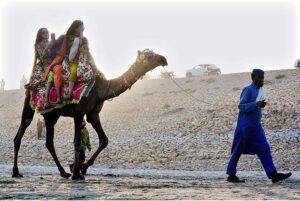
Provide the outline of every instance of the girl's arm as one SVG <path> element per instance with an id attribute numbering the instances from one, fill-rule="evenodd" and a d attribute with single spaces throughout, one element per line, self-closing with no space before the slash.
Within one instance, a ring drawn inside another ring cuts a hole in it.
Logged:
<path id="1" fill-rule="evenodd" d="M 29 84 L 32 80 L 32 76 L 36 67 L 37 59 L 37 53 L 35 50 L 34 59 L 32 70 L 30 77 Z"/>
<path id="2" fill-rule="evenodd" d="M 76 37 L 74 40 L 73 44 L 70 50 L 69 57 L 69 61 L 73 61 L 74 57 L 75 58 L 78 51 L 80 42 L 80 38 Z"/>
<path id="3" fill-rule="evenodd" d="M 51 35 L 51 39 L 49 44 L 48 45 L 46 49 L 49 50 L 53 45 L 56 39 L 55 40 L 55 35 L 53 32 Z"/>
<path id="4" fill-rule="evenodd" d="M 33 66 L 31 74 L 33 74 L 34 71 L 36 67 L 37 61 L 37 53 L 35 50 L 34 59 Z"/>

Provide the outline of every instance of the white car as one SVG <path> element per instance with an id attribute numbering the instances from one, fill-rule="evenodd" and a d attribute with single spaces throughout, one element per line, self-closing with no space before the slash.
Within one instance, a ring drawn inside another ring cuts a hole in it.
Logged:
<path id="1" fill-rule="evenodd" d="M 186 71 L 186 77 L 200 76 L 203 75 L 219 75 L 221 74 L 221 70 L 216 65 L 212 64 L 202 64 L 198 65 L 193 67 L 193 68 Z"/>

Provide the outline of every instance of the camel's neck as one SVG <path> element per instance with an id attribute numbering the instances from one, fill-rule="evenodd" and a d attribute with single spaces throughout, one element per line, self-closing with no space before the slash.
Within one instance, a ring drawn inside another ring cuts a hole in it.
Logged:
<path id="1" fill-rule="evenodd" d="M 101 93 L 101 95 L 99 95 L 100 99 L 104 101 L 118 96 L 124 92 L 132 86 L 137 80 L 143 76 L 146 72 L 141 72 L 137 69 L 141 69 L 137 64 L 133 64 L 125 73 L 118 77 L 114 79 L 104 81 L 106 82 L 101 84 L 103 85 L 104 84 L 105 85 L 100 88 L 102 88 Z M 103 89 L 104 86 L 106 87 L 107 88 Z"/>

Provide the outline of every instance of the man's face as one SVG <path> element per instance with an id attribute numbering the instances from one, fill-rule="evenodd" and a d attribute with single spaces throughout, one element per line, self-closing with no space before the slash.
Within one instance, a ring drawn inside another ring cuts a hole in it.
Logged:
<path id="1" fill-rule="evenodd" d="M 260 87 L 262 87 L 264 83 L 264 76 L 262 75 L 263 76 L 254 75 L 252 79 L 255 84 Z"/>

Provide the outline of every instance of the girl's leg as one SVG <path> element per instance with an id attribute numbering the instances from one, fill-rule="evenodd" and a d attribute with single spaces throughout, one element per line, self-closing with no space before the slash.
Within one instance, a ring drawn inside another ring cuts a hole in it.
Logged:
<path id="1" fill-rule="evenodd" d="M 54 75 L 52 71 L 51 70 L 48 74 L 47 79 L 46 90 L 45 99 L 44 106 L 45 108 L 49 107 L 49 96 L 50 90 L 52 86 L 53 81 L 53 77 Z"/>
<path id="2" fill-rule="evenodd" d="M 57 103 L 61 103 L 60 92 L 60 88 L 56 87 L 55 88 L 57 96 L 56 104 Z"/>
<path id="3" fill-rule="evenodd" d="M 72 97 L 74 85 L 74 82 L 73 81 L 69 81 L 69 88 L 68 95 L 71 100 Z"/>
<path id="4" fill-rule="evenodd" d="M 77 78 L 77 68 L 78 64 L 76 63 L 70 62 L 70 70 L 69 85 L 69 89 L 67 97 L 67 99 L 71 99 L 72 97 L 73 90 L 75 82 Z"/>
<path id="5" fill-rule="evenodd" d="M 47 82 L 46 87 L 45 101 L 46 102 L 50 101 L 49 100 L 49 99 L 48 96 L 49 98 L 49 94 L 51 87 L 51 83 L 49 82 Z"/>
<path id="6" fill-rule="evenodd" d="M 57 97 L 57 98 L 56 102 L 59 103 L 61 102 L 60 87 L 61 89 L 61 79 L 62 67 L 61 65 L 57 65 L 53 68 L 54 74 L 54 81 Z"/>

